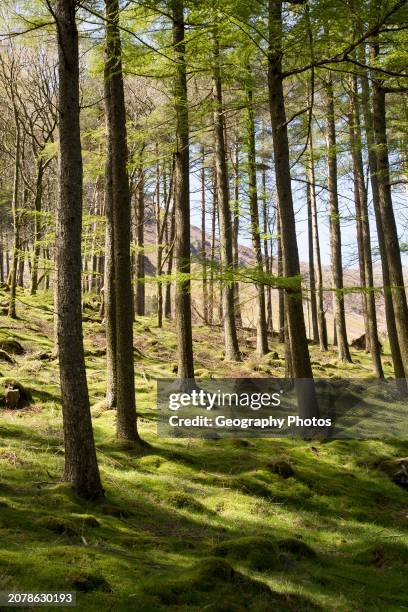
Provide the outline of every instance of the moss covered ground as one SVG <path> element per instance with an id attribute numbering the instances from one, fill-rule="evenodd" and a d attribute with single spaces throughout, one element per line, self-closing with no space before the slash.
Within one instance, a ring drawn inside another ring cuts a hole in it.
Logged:
<path id="1" fill-rule="evenodd" d="M 168 323 L 159 331 L 153 318 L 138 319 L 135 323 L 137 401 L 140 433 L 151 446 L 141 455 L 115 441 L 115 414 L 102 408 L 106 378 L 103 328 L 91 306 L 86 310 L 85 339 L 88 378 L 97 448 L 106 497 L 101 503 L 81 501 L 60 478 L 63 465 L 63 445 L 57 362 L 53 357 L 52 295 L 40 294 L 35 297 L 19 294 L 17 321 L 0 316 L 0 340 L 15 339 L 26 349 L 23 355 L 12 355 L 13 363 L 0 362 L 2 379 L 14 378 L 32 392 L 31 404 L 15 411 L 0 406 L 0 590 L 76 590 L 79 611 L 224 611 L 316 610 L 395 611 L 408 609 L 406 582 L 408 562 L 407 533 L 407 492 L 376 466 L 382 461 L 408 456 L 407 443 L 382 440 L 313 442 L 275 439 L 217 440 L 160 439 L 155 432 L 155 377 L 173 376 L 176 361 L 174 325 Z M 226 367 L 222 359 L 222 341 L 219 329 L 195 326 L 194 334 L 198 376 L 284 376 L 283 347 L 274 342 L 271 355 L 260 360 L 253 357 L 254 338 L 247 332 L 239 338 L 245 353 L 244 363 Z M 333 351 L 323 356 L 311 346 L 316 376 L 370 377 L 370 358 L 362 351 L 353 351 L 354 365 L 340 366 Z M 274 468 L 277 460 L 292 466 L 291 476 Z M 384 355 L 386 374 L 391 374 L 389 356 Z"/>

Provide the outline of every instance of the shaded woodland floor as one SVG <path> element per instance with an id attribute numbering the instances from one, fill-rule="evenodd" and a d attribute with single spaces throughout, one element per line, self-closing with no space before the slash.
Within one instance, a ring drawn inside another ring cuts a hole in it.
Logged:
<path id="1" fill-rule="evenodd" d="M 152 318 L 137 319 L 135 327 L 137 401 L 140 433 L 152 447 L 141 456 L 115 442 L 114 412 L 103 410 L 105 382 L 104 334 L 90 295 L 84 323 L 88 378 L 99 463 L 107 498 L 101 503 L 80 501 L 59 479 L 63 465 L 62 419 L 59 398 L 57 361 L 52 358 L 52 294 L 32 298 L 19 294 L 17 321 L 0 316 L 0 339 L 13 338 L 21 343 L 26 353 L 13 356 L 13 363 L 0 362 L 1 376 L 16 380 L 32 391 L 32 403 L 19 410 L 0 410 L 0 590 L 77 590 L 79 610 L 180 610 L 205 611 L 334 610 L 407 610 L 406 578 L 408 561 L 407 493 L 376 466 L 380 460 L 408 456 L 408 444 L 383 441 L 333 441 L 325 443 L 266 439 L 202 441 L 159 439 L 155 430 L 155 377 L 175 376 L 176 340 L 172 323 L 159 330 Z M 194 333 L 197 376 L 284 376 L 283 347 L 274 343 L 268 356 L 259 360 L 252 356 L 255 339 L 247 332 L 239 338 L 246 355 L 243 363 L 226 368 L 222 361 L 223 345 L 220 329 L 195 326 Z M 370 358 L 362 351 L 353 350 L 354 365 L 339 366 L 334 351 L 322 356 L 315 346 L 311 348 L 315 376 L 367 377 L 371 375 Z M 277 462 L 291 465 L 293 473 L 278 473 Z M 384 357 L 386 375 L 391 375 L 391 359 Z"/>

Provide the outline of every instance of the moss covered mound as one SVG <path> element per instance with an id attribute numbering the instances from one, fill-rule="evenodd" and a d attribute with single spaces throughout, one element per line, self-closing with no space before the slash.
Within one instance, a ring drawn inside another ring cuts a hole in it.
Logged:
<path id="1" fill-rule="evenodd" d="M 214 547 L 213 552 L 216 556 L 224 557 L 244 563 L 254 570 L 260 571 L 281 569 L 281 564 L 279 558 L 279 551 L 275 543 L 271 540 L 266 538 L 254 536 L 247 536 L 239 538 L 227 540 Z"/>

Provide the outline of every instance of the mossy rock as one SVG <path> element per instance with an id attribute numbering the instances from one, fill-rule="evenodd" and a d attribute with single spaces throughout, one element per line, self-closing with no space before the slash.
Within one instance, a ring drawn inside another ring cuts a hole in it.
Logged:
<path id="1" fill-rule="evenodd" d="M 214 555 L 221 557 L 243 562 L 248 565 L 251 569 L 258 571 L 273 570 L 281 569 L 281 564 L 279 558 L 279 553 L 278 549 L 273 541 L 264 537 L 250 536 L 224 541 L 213 548 Z"/>
<path id="2" fill-rule="evenodd" d="M 73 589 L 83 593 L 86 593 L 92 591 L 112 592 L 112 588 L 103 576 L 99 574 L 89 573 L 73 575 L 67 578 L 69 583 Z"/>
<path id="3" fill-rule="evenodd" d="M 267 464 L 267 468 L 273 473 L 277 474 L 285 479 L 292 477 L 295 473 L 291 465 L 287 461 L 280 459 L 272 461 Z"/>
<path id="4" fill-rule="evenodd" d="M 22 355 L 25 353 L 25 349 L 23 347 L 17 340 L 13 339 L 6 339 L 0 341 L 0 350 L 4 350 L 7 354 L 18 355 Z"/>
<path id="5" fill-rule="evenodd" d="M 12 357 L 5 351 L 0 349 L 0 361 L 2 361 L 6 363 L 13 364 L 15 363 Z"/>
<path id="6" fill-rule="evenodd" d="M 18 381 L 14 379 L 8 378 L 4 378 L 2 381 L 2 385 L 5 393 L 7 389 L 18 389 L 19 393 L 19 398 L 17 408 L 22 408 L 29 404 L 32 400 L 32 395 L 30 390 L 25 387 Z"/>
<path id="7" fill-rule="evenodd" d="M 293 555 L 296 559 L 313 558 L 317 556 L 315 551 L 311 547 L 301 540 L 294 538 L 285 538 L 277 542 L 277 546 L 279 551 Z"/>
<path id="8" fill-rule="evenodd" d="M 402 457 L 404 458 L 391 459 L 385 460 L 378 463 L 377 467 L 382 471 L 397 485 L 403 488 L 403 489 L 408 490 L 408 457 Z"/>

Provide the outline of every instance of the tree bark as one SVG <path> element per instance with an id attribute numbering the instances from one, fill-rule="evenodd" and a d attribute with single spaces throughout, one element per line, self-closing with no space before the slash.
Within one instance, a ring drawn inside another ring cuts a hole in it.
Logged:
<path id="1" fill-rule="evenodd" d="M 10 295 L 8 314 L 9 318 L 16 318 L 16 293 L 17 279 L 18 263 L 20 243 L 20 216 L 17 209 L 18 205 L 20 181 L 21 145 L 21 133 L 20 122 L 14 97 L 14 85 L 12 85 L 12 99 L 14 116 L 15 130 L 15 155 L 14 166 L 13 189 L 12 202 L 11 207 L 12 211 L 13 233 L 13 242 L 11 264 L 8 280 Z"/>
<path id="2" fill-rule="evenodd" d="M 240 219 L 239 210 L 239 170 L 240 166 L 239 159 L 239 147 L 238 142 L 235 145 L 233 167 L 234 165 L 234 193 L 233 216 L 233 256 L 234 270 L 237 271 L 239 266 L 239 223 Z M 234 308 L 236 324 L 237 327 L 242 327 L 242 316 L 240 302 L 240 291 L 239 282 L 234 282 L 234 296 L 235 304 Z"/>
<path id="3" fill-rule="evenodd" d="M 189 123 L 187 89 L 185 47 L 184 0 L 171 0 L 173 27 L 173 46 L 176 60 L 174 84 L 176 120 L 175 188 L 174 195 L 175 221 L 175 254 L 177 275 L 175 297 L 176 319 L 176 326 L 178 342 L 178 376 L 182 379 L 194 379 L 194 367 L 192 333 L 191 306 L 190 253 L 190 197 L 189 174 Z"/>
<path id="4" fill-rule="evenodd" d="M 384 236 L 386 257 L 387 261 L 397 336 L 406 378 L 408 378 L 408 310 L 398 236 L 393 207 L 390 180 L 386 121 L 385 94 L 380 79 L 374 76 L 372 80 L 373 118 L 373 127 L 376 156 L 376 170 L 379 200 L 379 209 Z M 379 54 L 379 45 L 373 44 L 373 51 L 374 58 Z"/>
<path id="5" fill-rule="evenodd" d="M 362 263 L 364 272 L 362 276 L 364 280 L 363 290 L 365 299 L 367 334 L 367 347 L 370 352 L 375 376 L 383 379 L 383 372 L 381 360 L 381 351 L 378 333 L 375 298 L 372 259 L 370 230 L 368 212 L 368 203 L 367 190 L 365 185 L 362 152 L 362 141 L 360 117 L 360 110 L 358 96 L 358 84 L 356 76 L 352 76 L 351 86 L 352 90 L 351 98 L 350 135 L 353 163 L 354 187 L 356 206 L 356 214 L 359 219 L 359 238 Z"/>
<path id="6" fill-rule="evenodd" d="M 220 236 L 220 266 L 223 279 L 222 286 L 222 313 L 224 332 L 225 358 L 228 360 L 241 361 L 235 322 L 235 315 L 234 284 L 232 278 L 228 278 L 233 274 L 233 232 L 231 214 L 229 202 L 228 174 L 225 153 L 222 92 L 219 44 L 215 33 L 213 43 L 213 56 L 214 60 L 213 79 L 214 125 L 215 151 L 215 163 L 217 178 L 218 204 Z"/>
<path id="7" fill-rule="evenodd" d="M 56 302 L 57 332 L 65 449 L 65 463 L 64 478 L 72 483 L 75 491 L 86 498 L 95 498 L 103 495 L 94 443 L 84 358 L 81 301 L 81 241 L 82 219 L 82 186 L 83 178 L 79 114 L 79 71 L 78 34 L 75 17 L 76 0 L 57 0 L 55 10 L 58 44 L 59 100 L 59 200 L 57 213 L 56 258 L 57 275 Z"/>
<path id="8" fill-rule="evenodd" d="M 272 273 L 271 257 L 269 255 L 269 250 L 268 246 L 269 240 L 268 236 L 269 234 L 269 226 L 268 219 L 269 215 L 268 206 L 268 201 L 266 183 L 266 167 L 262 166 L 262 201 L 263 209 L 262 207 L 263 227 L 263 243 L 265 266 L 265 271 L 267 275 L 271 275 Z M 267 284 L 265 288 L 266 294 L 266 307 L 267 329 L 268 331 L 273 332 L 272 310 L 272 288 L 270 284 Z M 271 256 L 272 254 L 272 248 L 271 250 Z"/>
<path id="9" fill-rule="evenodd" d="M 30 292 L 32 296 L 36 293 L 38 286 L 38 264 L 40 253 L 40 243 L 42 236 L 42 221 L 41 217 L 42 209 L 43 182 L 44 166 L 42 157 L 40 157 L 37 163 L 37 170 L 36 185 L 34 205 L 35 216 L 34 217 L 33 255 L 32 259 L 31 280 L 31 285 Z"/>
<path id="10" fill-rule="evenodd" d="M 347 335 L 344 301 L 344 295 L 340 217 L 338 199 L 336 138 L 334 108 L 334 99 L 332 78 L 330 76 L 326 86 L 326 131 L 328 161 L 329 219 L 331 260 L 333 287 L 334 312 L 337 336 L 337 342 L 338 354 L 340 361 L 347 362 L 352 362 L 348 344 Z"/>
<path id="11" fill-rule="evenodd" d="M 309 271 L 309 289 L 310 295 L 309 295 L 312 329 L 312 334 L 311 336 L 314 343 L 319 343 L 318 316 L 317 307 L 316 288 L 315 267 L 314 254 L 313 225 L 312 187 L 309 181 L 307 184 L 307 201 L 308 223 L 308 241 Z"/>
<path id="12" fill-rule="evenodd" d="M 278 323 L 279 343 L 285 343 L 285 308 L 284 291 L 282 287 L 278 287 Z M 277 213 L 277 274 L 279 279 L 283 279 L 283 268 L 282 247 L 281 228 L 279 211 L 278 209 Z"/>
<path id="13" fill-rule="evenodd" d="M 208 324 L 208 293 L 207 270 L 206 236 L 206 186 L 205 181 L 206 177 L 205 170 L 205 155 L 204 146 L 201 149 L 202 158 L 201 173 L 201 254 L 202 276 L 203 309 L 203 319 L 206 324 Z"/>
<path id="14" fill-rule="evenodd" d="M 369 82 L 367 76 L 363 75 L 361 78 L 362 96 L 362 107 L 364 119 L 364 123 L 368 152 L 368 157 L 370 169 L 370 179 L 376 223 L 377 232 L 382 269 L 384 303 L 385 307 L 387 330 L 394 370 L 400 395 L 405 397 L 408 393 L 408 387 L 405 375 L 404 366 L 399 345 L 395 319 L 393 301 L 390 286 L 390 277 L 384 233 L 381 216 L 377 169 L 377 157 L 374 137 Z"/>
<path id="15" fill-rule="evenodd" d="M 128 156 L 126 126 L 126 117 L 123 82 L 120 33 L 118 24 L 119 16 L 119 0 L 105 0 L 106 18 L 106 53 L 104 77 L 107 142 L 106 182 L 107 188 L 107 223 L 113 226 L 113 249 L 110 255 L 113 261 L 114 324 L 115 334 L 114 358 L 116 362 L 117 425 L 116 432 L 119 439 L 134 442 L 140 442 L 136 422 L 133 343 L 133 302 L 131 276 L 130 243 L 131 208 L 129 182 L 127 167 Z M 113 313 L 107 311 L 107 317 Z"/>
<path id="16" fill-rule="evenodd" d="M 144 188 L 144 168 L 141 161 L 139 169 L 139 180 L 137 185 L 135 202 L 136 206 L 136 246 L 137 250 L 136 255 L 135 278 L 135 311 L 138 316 L 145 316 L 145 285 L 144 281 L 145 277 L 144 235 L 144 212 L 145 207 Z"/>
<path id="17" fill-rule="evenodd" d="M 312 232 L 314 255 L 314 261 L 317 285 L 317 313 L 320 350 L 324 351 L 328 351 L 327 326 L 324 308 L 324 288 L 320 246 L 318 218 L 317 203 L 315 183 L 314 154 L 312 133 L 310 134 L 309 147 L 309 155 L 307 171 L 307 178 L 310 188 L 310 198 L 312 222 Z"/>
<path id="18" fill-rule="evenodd" d="M 253 106 L 253 95 L 252 88 L 249 84 L 246 91 L 247 95 L 247 125 L 248 147 L 248 180 L 251 230 L 251 235 L 257 270 L 258 274 L 262 277 L 263 269 L 263 261 L 261 245 L 259 216 L 256 168 L 255 124 Z M 260 280 L 256 284 L 257 297 L 256 342 L 256 351 L 258 355 L 265 355 L 269 350 L 268 346 L 267 329 L 265 302 L 265 292 L 264 285 Z"/>
<path id="19" fill-rule="evenodd" d="M 287 313 L 293 375 L 296 380 L 296 389 L 299 411 L 303 415 L 318 415 L 318 407 L 310 359 L 304 319 L 300 270 L 296 233 L 296 228 L 291 185 L 289 148 L 282 71 L 282 1 L 269 0 L 268 92 L 272 129 L 275 169 L 280 218 L 283 262 L 283 271 L 286 278 L 290 280 L 290 286 L 285 289 L 285 304 Z"/>

